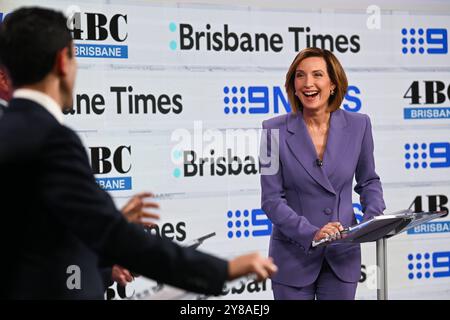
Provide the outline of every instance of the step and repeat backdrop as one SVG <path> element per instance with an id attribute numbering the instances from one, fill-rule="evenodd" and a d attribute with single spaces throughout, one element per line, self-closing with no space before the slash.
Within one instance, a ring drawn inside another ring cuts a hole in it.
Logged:
<path id="1" fill-rule="evenodd" d="M 360 12 L 281 10 L 208 4 L 187 5 L 98 1 L 43 1 L 38 5 L 60 9 L 69 16 L 68 24 L 73 32 L 79 68 L 76 86 L 74 110 L 64 116 L 66 124 L 76 130 L 83 140 L 99 185 L 108 191 L 120 208 L 134 193 L 152 191 L 161 207 L 161 218 L 153 232 L 184 245 L 198 245 L 197 239 L 209 235 L 200 245 L 198 249 L 227 258 L 255 250 L 266 256 L 272 225 L 260 207 L 258 149 L 262 120 L 291 111 L 283 85 L 286 71 L 298 51 L 309 46 L 322 47 L 333 51 L 344 65 L 349 81 L 349 89 L 341 107 L 347 111 L 368 114 L 372 120 L 374 134 L 376 166 L 383 183 L 387 213 L 408 208 L 411 203 L 416 210 L 423 211 L 448 208 L 450 191 L 450 59 L 448 51 L 450 16 L 438 12 L 427 15 L 393 12 L 374 7 Z M 446 217 L 425 224 L 388 240 L 388 275 L 390 299 L 450 299 L 450 217 Z M 139 277 L 124 290 L 113 285 L 107 292 L 108 299 L 174 298 L 195 299 L 273 299 L 270 281 L 256 283 L 251 279 L 242 279 L 227 284 L 221 296 L 207 297 L 184 293 Z M 376 299 L 375 244 L 364 244 L 360 284 L 357 293 L 357 299 Z M 17 7 L 35 3 L 17 0 L 0 2 L 0 20 Z M 359 198 L 354 194 L 355 216 L 361 217 Z"/>

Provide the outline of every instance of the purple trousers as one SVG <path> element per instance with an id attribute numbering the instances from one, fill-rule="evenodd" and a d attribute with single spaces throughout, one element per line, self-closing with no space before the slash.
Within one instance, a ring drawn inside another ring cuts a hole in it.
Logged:
<path id="1" fill-rule="evenodd" d="M 357 286 L 357 282 L 345 282 L 339 279 L 333 271 L 325 259 L 318 277 L 314 283 L 304 287 L 297 287 L 289 286 L 272 281 L 272 288 L 275 300 L 315 300 L 313 299 L 322 300 L 354 300 Z"/>

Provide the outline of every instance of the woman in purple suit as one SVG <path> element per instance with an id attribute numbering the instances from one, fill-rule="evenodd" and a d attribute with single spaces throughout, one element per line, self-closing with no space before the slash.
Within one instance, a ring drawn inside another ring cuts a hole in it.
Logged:
<path id="1" fill-rule="evenodd" d="M 347 90 L 348 83 L 344 70 L 335 56 L 329 51 L 316 48 L 306 48 L 296 56 L 287 73 L 285 86 L 292 109 L 291 113 L 263 121 L 263 131 L 268 134 L 266 154 L 279 156 L 270 163 L 261 162 L 262 208 L 274 225 L 270 241 L 269 254 L 274 260 L 279 269 L 272 279 L 274 299 L 354 299 L 361 272 L 361 253 L 359 244 L 343 244 L 335 243 L 327 246 L 313 248 L 311 243 L 329 236 L 339 238 L 341 229 L 356 224 L 352 204 L 352 185 L 354 176 L 357 182 L 354 190 L 359 194 L 365 221 L 372 216 L 382 214 L 385 208 L 380 180 L 375 171 L 374 150 L 370 119 L 366 115 L 344 111 L 340 107 Z M 264 170 L 278 167 L 277 171 Z"/>

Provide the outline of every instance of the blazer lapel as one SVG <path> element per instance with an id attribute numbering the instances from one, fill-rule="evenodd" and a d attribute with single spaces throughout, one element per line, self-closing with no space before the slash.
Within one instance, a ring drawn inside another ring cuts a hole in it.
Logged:
<path id="1" fill-rule="evenodd" d="M 317 154 L 304 122 L 301 112 L 289 115 L 287 122 L 287 130 L 293 134 L 286 139 L 288 147 L 293 155 L 315 181 L 331 193 L 337 194 L 328 179 L 323 167 L 317 166 L 316 161 Z"/>
<path id="2" fill-rule="evenodd" d="M 346 151 L 348 147 L 351 142 L 351 135 L 350 130 L 346 129 L 347 125 L 347 121 L 344 114 L 342 110 L 339 109 L 331 113 L 330 126 L 328 134 L 327 143 L 324 155 L 323 163 L 323 167 L 328 177 L 330 177 L 333 173 L 337 167 L 337 164 L 345 161 L 347 153 Z"/>

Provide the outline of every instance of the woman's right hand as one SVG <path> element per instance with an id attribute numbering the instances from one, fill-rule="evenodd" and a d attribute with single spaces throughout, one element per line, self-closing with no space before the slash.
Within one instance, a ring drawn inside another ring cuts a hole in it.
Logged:
<path id="1" fill-rule="evenodd" d="M 344 229 L 340 222 L 330 222 L 317 231 L 313 240 L 318 241 L 324 238 L 329 237 L 333 240 L 342 238 L 341 237 L 340 232 Z"/>

